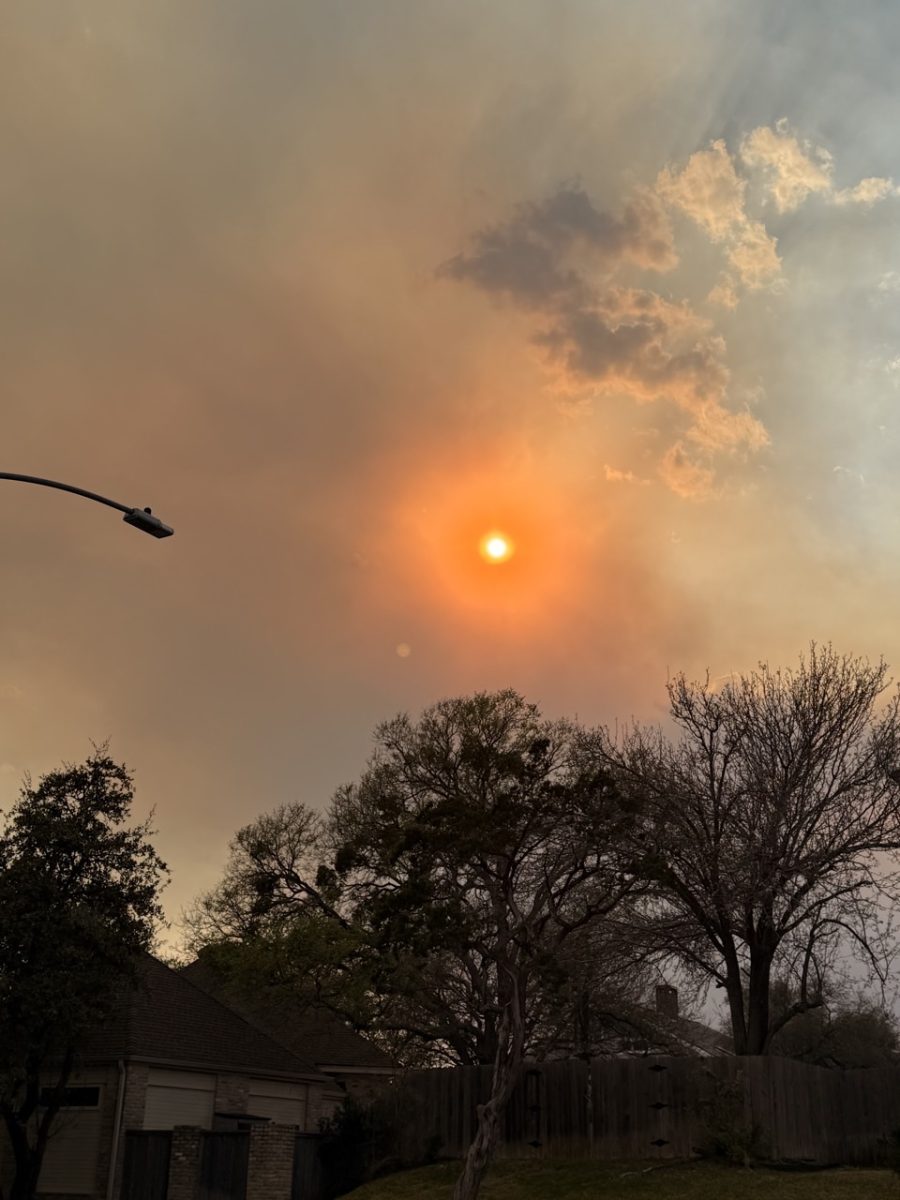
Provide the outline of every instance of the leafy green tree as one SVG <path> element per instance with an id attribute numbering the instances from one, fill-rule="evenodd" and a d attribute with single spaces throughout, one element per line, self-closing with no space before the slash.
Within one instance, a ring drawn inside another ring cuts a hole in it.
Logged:
<path id="1" fill-rule="evenodd" d="M 81 1040 L 102 1022 L 133 979 L 139 955 L 150 947 L 155 923 L 162 915 L 157 899 L 166 869 L 150 844 L 148 823 L 128 826 L 133 794 L 132 775 L 99 747 L 82 765 L 67 765 L 42 777 L 35 787 L 27 778 L 18 800 L 4 816 L 0 844 L 0 1114 L 14 1157 L 14 1175 L 8 1200 L 33 1200 L 48 1139 L 78 1058 Z"/>
<path id="2" fill-rule="evenodd" d="M 719 688 L 678 676 L 668 687 L 675 741 L 659 730 L 636 726 L 607 741 L 606 762 L 620 789 L 641 803 L 643 816 L 633 842 L 634 867 L 651 886 L 634 933 L 647 950 L 674 957 L 703 980 L 725 990 L 736 1053 L 767 1054 L 780 1030 L 800 1014 L 822 1005 L 840 952 L 849 945 L 883 979 L 889 957 L 882 903 L 897 896 L 897 852 L 900 848 L 900 787 L 894 776 L 900 762 L 900 697 L 888 694 L 886 667 L 813 646 L 795 670 L 775 670 L 766 665 Z M 772 985 L 776 977 L 790 978 L 794 998 L 782 1011 L 772 1011 Z"/>

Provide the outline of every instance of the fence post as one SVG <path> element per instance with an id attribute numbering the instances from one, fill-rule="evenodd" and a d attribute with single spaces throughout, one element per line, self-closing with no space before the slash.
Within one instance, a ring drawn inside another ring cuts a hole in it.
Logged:
<path id="1" fill-rule="evenodd" d="M 172 1130 L 172 1135 L 167 1200 L 197 1200 L 199 1193 L 199 1185 L 202 1131 L 199 1127 L 189 1126 L 177 1126 Z"/>
<path id="2" fill-rule="evenodd" d="M 254 1126 L 250 1132 L 249 1167 L 248 1171 L 246 1200 L 291 1200 L 296 1131 L 293 1126 L 268 1124 Z"/>

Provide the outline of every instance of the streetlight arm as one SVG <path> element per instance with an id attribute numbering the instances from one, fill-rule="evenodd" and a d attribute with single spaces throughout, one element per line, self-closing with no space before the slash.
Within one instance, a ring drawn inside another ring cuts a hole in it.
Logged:
<path id="1" fill-rule="evenodd" d="M 174 530 L 152 514 L 149 508 L 142 509 L 122 504 L 111 499 L 79 487 L 61 482 L 18 473 L 0 472 L 0 479 L 24 482 L 64 491 L 81 496 L 117 510 L 125 514 L 123 519 L 128 523 L 159 538 L 173 535 Z"/>
<path id="2" fill-rule="evenodd" d="M 34 484 L 65 491 L 82 496 L 129 514 L 132 510 L 130 506 L 124 505 L 95 493 L 72 485 L 39 477 L 14 473 L 0 472 L 0 479 L 6 479 Z"/>

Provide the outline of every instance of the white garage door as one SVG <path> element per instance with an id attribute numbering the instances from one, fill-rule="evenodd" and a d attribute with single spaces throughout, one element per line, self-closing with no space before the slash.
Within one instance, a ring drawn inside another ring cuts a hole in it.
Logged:
<path id="1" fill-rule="evenodd" d="M 37 1192 L 60 1192 L 89 1195 L 94 1193 L 100 1132 L 100 1086 L 80 1086 L 68 1089 L 72 1103 L 61 1109 L 52 1127 L 40 1173 Z"/>
<path id="2" fill-rule="evenodd" d="M 279 1124 L 295 1125 L 301 1130 L 305 1130 L 308 1086 L 303 1084 L 295 1084 L 251 1078 L 248 1101 L 248 1113 L 255 1116 L 267 1117 Z"/>
<path id="3" fill-rule="evenodd" d="M 143 1127 L 149 1130 L 162 1130 L 171 1129 L 178 1125 L 189 1125 L 211 1130 L 213 1119 L 215 1088 L 215 1075 L 159 1069 L 150 1069 L 148 1082 Z"/>

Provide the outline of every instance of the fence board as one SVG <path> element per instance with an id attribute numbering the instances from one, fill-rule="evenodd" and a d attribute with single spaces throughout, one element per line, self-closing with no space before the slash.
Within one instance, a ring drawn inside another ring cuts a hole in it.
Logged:
<path id="1" fill-rule="evenodd" d="M 642 1058 L 575 1060 L 527 1064 L 510 1101 L 504 1121 L 500 1155 L 586 1157 L 615 1160 L 689 1157 L 710 1138 L 711 1126 L 729 1121 L 748 1138 L 752 1126 L 758 1126 L 767 1155 L 776 1161 L 817 1164 L 872 1164 L 882 1160 L 884 1139 L 900 1126 L 900 1069 L 830 1070 L 776 1057 L 704 1059 L 652 1056 Z M 476 1108 L 490 1096 L 490 1067 L 411 1072 L 395 1088 L 395 1103 L 402 1094 L 404 1156 L 410 1162 L 430 1151 L 446 1156 L 461 1156 L 475 1131 Z"/>
<path id="2" fill-rule="evenodd" d="M 325 1200 L 325 1181 L 319 1153 L 320 1136 L 315 1134 L 298 1133 L 296 1137 L 293 1163 L 291 1200 Z"/>
<path id="3" fill-rule="evenodd" d="M 171 1131 L 127 1131 L 125 1135 L 123 1172 L 121 1200 L 166 1200 L 168 1184 L 171 1144 Z"/>
<path id="4" fill-rule="evenodd" d="M 202 1136 L 201 1162 L 199 1196 L 201 1200 L 245 1200 L 249 1159 L 249 1134 L 242 1132 L 204 1132 Z"/>

